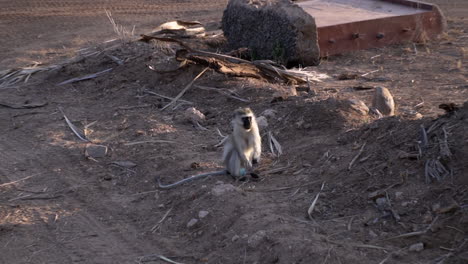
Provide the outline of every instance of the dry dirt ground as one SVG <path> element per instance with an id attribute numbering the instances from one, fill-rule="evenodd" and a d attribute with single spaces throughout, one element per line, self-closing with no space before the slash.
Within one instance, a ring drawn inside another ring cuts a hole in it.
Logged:
<path id="1" fill-rule="evenodd" d="M 421 45 L 406 44 L 326 58 L 321 65 L 308 70 L 331 75 L 329 79 L 312 84 L 312 91 L 295 93 L 292 86 L 244 78 L 228 77 L 209 71 L 196 81 L 197 85 L 230 89 L 251 102 L 246 103 L 213 91 L 193 87 L 181 98 L 192 103 L 161 111 L 168 101 L 150 93 L 175 97 L 203 68 L 192 66 L 171 74 L 157 74 L 147 66 L 173 67 L 172 47 L 161 43 L 114 42 L 82 51 L 79 59 L 53 70 L 33 75 L 27 83 L 0 89 L 0 263 L 166 263 L 159 255 L 181 263 L 468 263 L 468 103 L 452 114 L 445 114 L 438 106 L 443 103 L 455 103 L 462 106 L 468 97 L 467 69 L 468 25 L 468 2 L 460 1 L 439 1 L 448 16 L 448 30 L 440 39 Z M 65 44 L 64 53 L 40 54 L 40 58 L 53 63 L 71 54 L 68 49 L 117 37 L 107 30 L 107 19 L 101 10 L 111 4 L 105 1 L 90 1 L 90 6 L 70 1 L 1 1 L 1 28 L 2 68 L 24 65 L 44 50 L 55 50 Z M 239 106 L 250 106 L 258 116 L 265 115 L 269 126 L 263 130 L 264 156 L 259 168 L 260 181 L 236 182 L 226 176 L 202 180 L 171 190 L 157 190 L 154 178 L 159 175 L 164 182 L 172 182 L 197 173 L 219 169 L 220 148 L 214 147 L 221 139 L 216 129 L 227 135 L 232 111 Z M 110 6 L 115 18 L 126 17 L 123 24 L 140 23 L 145 29 L 171 18 L 197 19 L 207 23 L 220 18 L 226 1 L 133 1 L 118 1 Z M 380 119 L 359 113 L 349 107 L 348 99 L 355 98 L 370 104 L 373 90 L 363 87 L 387 86 L 395 96 L 398 116 Z M 102 158 L 90 159 L 83 155 L 86 145 L 70 131 L 59 108 L 95 143 L 108 146 L 108 155 Z M 192 105 L 207 116 L 202 124 L 207 130 L 198 128 L 185 119 L 184 110 Z M 438 163 L 448 170 L 445 179 L 426 183 L 425 167 Z M 284 152 L 279 158 L 272 155 L 265 133 L 272 132 L 281 144 Z M 59 82 L 108 69 L 114 70 L 94 79 L 58 86 Z M 338 80 L 344 73 L 369 74 L 350 80 Z M 151 18 L 160 13 L 152 26 L 137 17 L 142 13 Z M 307 214 L 308 208 L 320 192 L 311 220 Z M 123 59 L 123 65 L 116 64 L 112 56 Z M 423 244 L 422 251 L 415 250 L 417 242 Z M 91 32 L 88 25 L 100 25 Z M 66 31 L 78 25 L 76 32 Z M 73 33 L 79 41 L 72 42 Z M 81 10 L 81 15 L 69 10 Z M 422 131 L 428 132 L 425 141 Z"/>

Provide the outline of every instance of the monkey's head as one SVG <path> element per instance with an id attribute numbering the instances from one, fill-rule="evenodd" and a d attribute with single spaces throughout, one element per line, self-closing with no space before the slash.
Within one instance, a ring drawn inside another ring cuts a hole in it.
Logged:
<path id="1" fill-rule="evenodd" d="M 242 126 L 245 130 L 250 130 L 252 127 L 252 122 L 254 122 L 253 119 L 255 118 L 251 109 L 249 108 L 240 108 L 235 111 L 235 121 L 238 125 Z"/>

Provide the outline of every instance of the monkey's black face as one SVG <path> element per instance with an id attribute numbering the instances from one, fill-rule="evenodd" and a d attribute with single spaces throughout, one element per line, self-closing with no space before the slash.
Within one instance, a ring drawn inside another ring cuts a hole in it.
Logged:
<path id="1" fill-rule="evenodd" d="M 240 118 L 242 119 L 244 129 L 248 130 L 251 129 L 251 124 L 252 126 L 251 120 L 252 122 L 252 118 L 251 116 L 248 116 Z"/>

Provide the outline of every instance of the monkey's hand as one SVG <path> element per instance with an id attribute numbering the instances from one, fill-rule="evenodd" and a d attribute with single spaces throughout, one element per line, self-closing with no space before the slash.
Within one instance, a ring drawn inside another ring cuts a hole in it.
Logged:
<path id="1" fill-rule="evenodd" d="M 244 157 L 243 159 L 243 163 L 246 168 L 246 169 L 250 170 L 253 166 L 251 161 L 248 159 Z"/>

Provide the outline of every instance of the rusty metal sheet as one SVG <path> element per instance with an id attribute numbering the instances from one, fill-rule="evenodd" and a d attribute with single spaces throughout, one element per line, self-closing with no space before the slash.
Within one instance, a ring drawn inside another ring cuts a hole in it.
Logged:
<path id="1" fill-rule="evenodd" d="M 309 0 L 296 3 L 315 18 L 318 29 L 318 40 L 321 57 L 350 51 L 378 47 L 409 41 L 419 42 L 428 40 L 443 32 L 445 25 L 445 21 L 441 12 L 436 6 L 411 0 Z"/>

